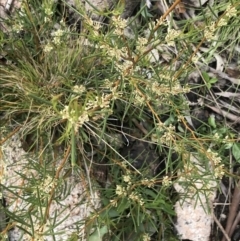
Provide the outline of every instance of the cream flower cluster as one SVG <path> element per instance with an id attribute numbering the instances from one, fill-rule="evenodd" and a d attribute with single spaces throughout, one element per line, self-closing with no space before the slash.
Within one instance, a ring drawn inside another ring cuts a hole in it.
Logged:
<path id="1" fill-rule="evenodd" d="M 66 32 L 61 29 L 59 29 L 55 31 L 51 34 L 53 37 L 52 41 L 49 42 L 44 46 L 43 51 L 46 53 L 51 52 L 54 47 L 54 45 L 60 45 L 62 40 L 62 38 L 65 33 Z"/>
<path id="2" fill-rule="evenodd" d="M 166 176 L 164 176 L 162 181 L 162 185 L 166 187 L 170 186 L 172 183 L 171 176 L 170 178 L 167 174 Z"/>
<path id="3" fill-rule="evenodd" d="M 183 89 L 178 82 L 179 81 L 175 81 L 171 87 L 169 84 L 163 84 L 165 83 L 160 84 L 159 82 L 155 81 L 153 81 L 149 87 L 149 88 L 152 92 L 158 94 L 156 95 L 161 96 L 165 95 L 166 96 L 171 95 L 175 95 L 183 93 L 188 93 L 190 90 L 191 89 L 187 87 L 189 86 L 185 86 Z"/>
<path id="4" fill-rule="evenodd" d="M 102 43 L 100 46 L 100 48 L 104 50 L 106 58 L 112 61 L 113 59 L 117 61 L 114 62 L 114 66 L 119 73 L 123 76 L 126 76 L 132 73 L 133 71 L 133 62 L 129 60 L 127 60 L 128 56 L 128 52 L 126 47 L 117 48 L 119 47 L 117 46 L 110 46 L 110 45 L 106 43 Z"/>
<path id="5" fill-rule="evenodd" d="M 123 19 L 119 16 L 115 17 L 117 16 L 113 16 L 112 19 L 113 23 L 115 27 L 123 29 L 127 27 L 127 20 L 125 19 Z"/>
<path id="6" fill-rule="evenodd" d="M 35 193 L 35 194 L 37 197 L 39 192 L 40 197 L 45 197 L 50 194 L 54 187 L 56 187 L 57 183 L 55 179 L 48 175 L 46 177 L 42 179 L 40 183 L 36 183 L 38 184 L 33 188 L 35 189 L 33 193 Z"/>
<path id="7" fill-rule="evenodd" d="M 226 26 L 228 22 L 231 17 L 237 16 L 237 10 L 234 6 L 230 5 L 228 5 L 226 9 L 225 13 L 216 23 L 215 21 L 211 22 L 210 23 L 209 25 L 205 27 L 204 33 L 204 37 L 209 41 L 213 39 L 214 39 L 216 30 L 220 27 L 222 26 Z"/>
<path id="8" fill-rule="evenodd" d="M 146 45 L 148 42 L 148 40 L 144 37 L 139 37 L 137 40 L 136 45 L 136 49 L 139 54 L 143 53 L 146 49 Z"/>
<path id="9" fill-rule="evenodd" d="M 144 204 L 143 197 L 142 199 L 141 194 L 136 191 L 131 191 L 132 181 L 130 175 L 125 175 L 123 176 L 123 180 L 127 185 L 128 186 L 121 185 L 117 185 L 116 188 L 115 193 L 116 191 L 117 196 L 123 197 L 127 197 L 128 198 L 132 201 L 136 202 L 140 204 L 140 206 L 143 206 Z M 116 201 L 112 200 L 111 202 L 113 206 L 115 206 L 117 205 Z"/>
<path id="10" fill-rule="evenodd" d="M 87 18 L 86 20 L 86 24 L 91 28 L 91 33 L 93 37 L 99 37 L 99 31 L 102 27 L 102 23 L 97 21 L 93 21 L 91 18 Z"/>
<path id="11" fill-rule="evenodd" d="M 225 12 L 225 15 L 222 16 L 217 23 L 218 28 L 219 27 L 224 26 L 226 26 L 230 18 L 233 17 L 237 16 L 237 10 L 234 6 L 230 5 L 228 5 Z"/>
<path id="12" fill-rule="evenodd" d="M 214 176 L 219 179 L 223 179 L 222 178 L 224 175 L 224 164 L 222 164 L 222 160 L 220 156 L 215 152 L 214 152 L 210 149 L 208 149 L 207 152 L 207 156 L 209 160 L 213 163 L 213 168 Z"/>
<path id="13" fill-rule="evenodd" d="M 165 40 L 169 46 L 174 46 L 175 42 L 174 44 L 174 40 L 180 36 L 182 32 L 179 30 L 172 29 L 168 29 L 168 32 L 165 38 Z"/>
<path id="14" fill-rule="evenodd" d="M 62 119 L 67 119 L 72 125 L 76 125 L 78 127 L 76 128 L 82 127 L 82 126 L 84 123 L 89 121 L 89 119 L 88 112 L 84 111 L 79 115 L 74 109 L 70 109 L 69 106 L 65 106 L 64 108 L 60 113 L 62 117 Z"/>
<path id="15" fill-rule="evenodd" d="M 109 115 L 113 112 L 112 111 L 110 104 L 111 100 L 121 97 L 121 93 L 117 93 L 115 89 L 113 87 L 112 92 L 108 94 L 104 93 L 100 96 L 97 95 L 97 92 L 95 97 L 89 97 L 86 101 L 86 103 L 82 107 L 77 103 L 79 98 L 81 98 L 82 94 L 87 91 L 85 87 L 81 85 L 79 86 L 74 86 L 73 89 L 74 94 L 72 95 L 72 99 L 69 104 L 70 105 L 65 105 L 63 109 L 60 112 L 62 119 L 67 119 L 72 126 L 74 126 L 76 133 L 78 129 L 78 128 L 82 127 L 84 124 L 90 121 L 90 116 L 93 121 L 95 121 L 99 119 L 104 118 L 106 114 Z M 71 103 L 75 101 L 76 105 Z"/>

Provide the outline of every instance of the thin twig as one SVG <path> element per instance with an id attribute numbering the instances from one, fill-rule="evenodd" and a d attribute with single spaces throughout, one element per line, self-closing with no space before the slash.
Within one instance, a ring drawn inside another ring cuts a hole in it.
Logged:
<path id="1" fill-rule="evenodd" d="M 232 225 L 229 235 L 231 237 L 237 225 L 240 221 L 240 211 L 239 211 L 235 219 L 235 220 Z"/>
<path id="2" fill-rule="evenodd" d="M 211 109 L 215 112 L 223 116 L 224 117 L 236 122 L 236 123 L 240 123 L 240 117 L 237 116 L 230 113 L 228 113 L 228 112 L 213 106 L 211 106 L 207 104 L 204 105 Z"/>
<path id="3" fill-rule="evenodd" d="M 67 161 L 71 150 L 71 146 L 69 145 L 64 155 L 63 159 L 60 164 L 55 174 L 55 175 L 54 179 L 57 180 L 59 179 L 61 170 L 64 168 L 65 164 Z M 50 198 L 49 198 L 47 207 L 44 218 L 44 223 L 46 223 L 46 222 L 49 217 L 50 207 L 53 200 L 53 199 L 55 192 L 56 186 L 54 186 L 51 191 L 50 194 Z"/>
<path id="4" fill-rule="evenodd" d="M 2 140 L 0 140 L 0 145 L 2 145 L 10 138 L 22 128 L 22 126 L 19 126 L 15 129 Z"/>
<path id="5" fill-rule="evenodd" d="M 142 125 L 138 123 L 138 122 L 135 118 L 132 120 L 133 122 L 138 128 L 139 129 L 141 130 L 143 134 L 147 135 L 149 133 Z"/>
<path id="6" fill-rule="evenodd" d="M 232 197 L 232 203 L 230 207 L 227 223 L 225 230 L 225 231 L 231 238 L 230 233 L 230 232 L 232 228 L 237 212 L 238 206 L 239 206 L 240 198 L 240 180 L 239 180 L 235 187 L 233 196 Z M 224 236 L 222 240 L 223 241 L 225 241 L 226 240 Z"/>
<path id="7" fill-rule="evenodd" d="M 225 231 L 221 224 L 216 217 L 212 209 L 212 214 L 213 218 L 217 225 L 219 227 L 227 241 L 231 241 L 231 240 L 228 235 Z"/>

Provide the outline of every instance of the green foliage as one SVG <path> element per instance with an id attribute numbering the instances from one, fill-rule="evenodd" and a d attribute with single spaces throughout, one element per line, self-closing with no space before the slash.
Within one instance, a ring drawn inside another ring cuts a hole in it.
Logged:
<path id="1" fill-rule="evenodd" d="M 208 123 L 211 127 L 216 128 L 216 122 L 215 117 L 211 115 L 208 120 Z"/>
<path id="2" fill-rule="evenodd" d="M 173 190 L 173 184 L 180 182 L 179 171 L 187 177 L 186 188 L 193 185 L 192 181 L 203 177 L 192 166 L 193 174 L 189 176 L 188 166 L 190 162 L 189 153 L 194 152 L 205 158 L 206 162 L 214 162 L 213 172 L 207 171 L 207 181 L 222 178 L 223 172 L 224 153 L 217 157 L 216 150 L 226 150 L 226 144 L 231 145 L 233 155 L 239 163 L 240 144 L 232 142 L 236 137 L 235 132 L 230 141 L 227 137 L 229 130 L 211 116 L 207 121 L 211 128 L 204 135 L 190 128 L 184 117 L 189 109 L 185 95 L 190 92 L 190 87 L 184 83 L 185 78 L 194 68 L 195 50 L 188 47 L 204 39 L 195 26 L 194 20 L 181 21 L 183 31 L 173 29 L 173 17 L 169 15 L 171 21 L 167 22 L 160 18 L 152 22 L 152 16 L 142 2 L 139 14 L 144 20 L 140 30 L 135 26 L 134 36 L 129 38 L 124 35 L 124 29 L 135 24 L 118 17 L 123 8 L 120 2 L 116 9 L 104 14 L 107 24 L 92 21 L 80 5 L 75 12 L 79 16 L 81 23 L 81 31 L 75 26 L 68 27 L 63 14 L 54 1 L 32 1 L 30 5 L 26 0 L 20 11 L 9 21 L 7 34 L 0 33 L 0 46 L 10 64 L 0 68 L 1 74 L 0 81 L 0 113 L 6 127 L 16 126 L 20 128 L 19 134 L 25 147 L 29 154 L 21 170 L 16 173 L 25 185 L 3 186 L 4 191 L 13 195 L 11 201 L 21 200 L 25 202 L 25 206 L 13 211 L 5 210 L 10 219 L 9 225 L 2 229 L 2 236 L 15 225 L 32 238 L 50 236 L 54 238 L 65 230 L 54 231 L 67 219 L 67 215 L 59 221 L 57 211 L 51 218 L 48 212 L 54 203 L 61 203 L 69 194 L 73 177 L 79 180 L 83 179 L 88 183 L 82 199 L 76 205 L 87 203 L 91 206 L 93 193 L 97 189 L 102 201 L 99 208 L 94 207 L 88 217 L 75 223 L 77 228 L 67 240 L 79 240 L 79 235 L 85 235 L 89 241 L 116 240 L 148 240 L 155 236 L 157 240 L 178 240 L 173 230 L 174 207 L 177 197 Z M 147 165 L 136 168 L 135 163 L 139 156 L 143 156 L 141 150 L 147 147 L 161 157 L 165 167 L 156 173 L 148 170 L 159 168 L 144 160 Z M 128 148 L 123 142 L 131 142 L 139 140 L 142 145 L 137 157 L 131 158 L 121 155 L 121 147 Z M 204 82 L 204 91 L 210 91 L 218 79 L 209 77 L 208 72 L 201 72 Z M 95 173 L 102 166 L 107 166 L 108 177 L 101 188 Z M 233 33 L 235 28 L 217 26 L 213 32 L 218 30 L 222 42 L 227 42 L 226 34 Z M 212 14 L 199 13 L 198 20 L 204 21 L 206 29 L 210 28 L 208 20 Z M 203 62 L 207 62 L 217 47 L 213 46 L 210 52 L 203 55 Z M 164 61 L 160 62 L 159 56 L 155 53 L 156 47 L 164 56 Z M 213 151 L 206 151 L 213 145 Z M 240 21 L 233 18 L 234 24 Z M 166 53 L 166 47 L 172 51 Z M 175 153 L 179 158 L 172 158 Z M 219 138 L 213 136 L 219 133 Z"/>
<path id="3" fill-rule="evenodd" d="M 203 72 L 202 73 L 203 77 L 206 83 L 207 88 L 210 89 L 211 89 L 212 85 L 216 83 L 218 81 L 217 78 L 210 78 L 208 74 L 209 73 Z"/>
<path id="4" fill-rule="evenodd" d="M 238 143 L 234 143 L 232 146 L 232 152 L 234 157 L 239 164 L 240 161 L 240 144 Z"/>

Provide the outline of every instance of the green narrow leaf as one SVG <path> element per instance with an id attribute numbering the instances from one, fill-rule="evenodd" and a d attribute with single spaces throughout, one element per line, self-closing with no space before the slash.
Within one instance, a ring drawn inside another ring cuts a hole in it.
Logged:
<path id="1" fill-rule="evenodd" d="M 216 128 L 215 116 L 214 115 L 210 115 L 210 117 L 208 119 L 208 123 L 211 127 Z"/>
<path id="2" fill-rule="evenodd" d="M 232 152 L 234 157 L 239 164 L 240 162 L 240 143 L 234 143 L 232 147 Z"/>
<path id="3" fill-rule="evenodd" d="M 202 74 L 203 77 L 206 82 L 209 82 L 209 76 L 207 72 L 203 71 Z"/>
<path id="4" fill-rule="evenodd" d="M 145 194 L 151 196 L 152 198 L 156 198 L 157 195 L 156 192 L 153 191 L 149 189 L 145 189 L 144 192 Z"/>
<path id="5" fill-rule="evenodd" d="M 108 232 L 108 229 L 106 225 L 101 228 L 94 231 L 95 232 L 91 234 L 88 240 L 91 241 L 102 241 L 102 238 L 104 235 L 105 234 Z"/>
<path id="6" fill-rule="evenodd" d="M 77 233 L 72 233 L 70 237 L 69 237 L 67 241 L 78 241 L 79 238 Z"/>
<path id="7" fill-rule="evenodd" d="M 72 126 L 71 139 L 71 161 L 72 167 L 75 167 L 76 163 L 76 138 L 75 133 L 74 126 Z"/>
<path id="8" fill-rule="evenodd" d="M 217 82 L 219 80 L 216 78 L 211 78 L 209 81 L 209 83 L 213 84 Z"/>
<path id="9" fill-rule="evenodd" d="M 116 208 L 111 208 L 110 210 L 106 210 L 101 213 L 100 216 L 102 218 L 107 218 L 105 217 L 112 218 L 119 217 L 119 212 L 117 212 Z"/>
<path id="10" fill-rule="evenodd" d="M 123 198 L 118 207 L 117 206 L 117 210 L 120 214 L 121 213 L 125 210 L 130 207 L 130 202 L 127 198 Z"/>
<path id="11" fill-rule="evenodd" d="M 0 232 L 1 232 L 6 228 L 7 224 L 7 219 L 6 214 L 4 210 L 4 208 L 2 202 L 3 202 L 0 198 Z"/>

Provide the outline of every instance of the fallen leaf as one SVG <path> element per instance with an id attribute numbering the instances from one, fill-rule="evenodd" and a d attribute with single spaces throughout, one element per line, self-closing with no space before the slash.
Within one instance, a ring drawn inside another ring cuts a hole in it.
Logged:
<path id="1" fill-rule="evenodd" d="M 239 98 L 240 97 L 240 93 L 225 92 L 219 92 L 214 94 L 216 94 L 216 95 L 229 98 L 231 97 L 235 97 Z"/>

